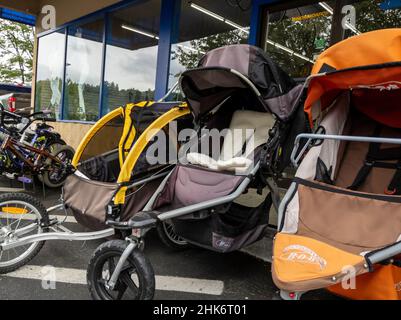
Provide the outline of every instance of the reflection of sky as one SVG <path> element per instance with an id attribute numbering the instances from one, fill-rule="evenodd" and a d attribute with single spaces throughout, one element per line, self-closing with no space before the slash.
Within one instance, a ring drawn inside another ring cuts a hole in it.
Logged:
<path id="1" fill-rule="evenodd" d="M 158 47 L 156 46 L 134 50 L 130 50 L 109 45 L 107 46 L 106 59 L 105 81 L 113 82 L 119 85 L 119 89 L 129 89 L 134 88 L 143 91 L 150 89 L 154 89 L 155 85 L 156 69 L 157 55 Z"/>
<path id="2" fill-rule="evenodd" d="M 87 83 L 95 86 L 100 84 L 100 76 L 102 57 L 102 43 L 76 37 L 70 36 L 68 38 L 67 65 L 66 72 L 67 78 L 77 83 Z"/>
<path id="3" fill-rule="evenodd" d="M 150 89 L 154 89 L 155 84 L 157 53 L 157 46 L 150 47 L 136 50 L 131 50 L 107 45 L 106 60 L 105 80 L 111 82 L 118 84 L 120 89 L 129 89 L 134 88 L 143 91 Z M 67 78 L 78 83 L 87 83 L 93 85 L 99 85 L 102 59 L 102 43 L 77 37 L 69 36 L 68 41 L 67 66 Z M 64 35 L 57 33 L 41 38 L 39 49 L 38 81 L 62 76 L 63 69 L 64 49 Z"/>
<path id="4" fill-rule="evenodd" d="M 65 35 L 58 33 L 54 33 L 39 39 L 39 45 L 38 62 L 37 79 L 39 81 L 57 77 L 62 79 L 63 71 L 64 47 L 65 39 Z"/>
<path id="5" fill-rule="evenodd" d="M 170 61 L 169 82 L 169 87 L 171 87 L 176 83 L 178 79 L 177 75 L 178 75 L 187 69 L 184 66 L 180 64 L 177 58 L 175 59 L 171 59 Z M 188 42 L 183 42 L 179 44 L 183 50 L 189 50 L 184 48 L 186 48 L 186 47 L 190 48 L 191 46 L 190 41 L 186 41 Z M 173 52 L 177 50 L 178 48 L 177 44 L 173 44 L 171 49 L 172 53 L 172 57 L 173 56 Z"/>
<path id="6" fill-rule="evenodd" d="M 177 61 L 179 60 L 177 59 L 171 59 L 170 62 L 170 68 L 169 81 L 169 86 L 172 86 L 178 79 L 176 76 L 176 75 L 181 73 L 181 72 L 185 71 L 185 67 Z M 178 49 L 177 45 L 175 44 L 174 43 L 171 47 L 171 54 Z M 190 47 L 191 45 L 189 41 L 181 43 L 180 42 L 181 45 Z"/>

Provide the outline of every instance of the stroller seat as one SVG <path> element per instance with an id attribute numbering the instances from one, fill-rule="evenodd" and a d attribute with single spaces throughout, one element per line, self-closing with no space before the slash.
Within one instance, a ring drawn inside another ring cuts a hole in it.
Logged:
<path id="1" fill-rule="evenodd" d="M 225 134 L 221 152 L 217 160 L 205 154 L 193 152 L 187 154 L 187 159 L 189 163 L 206 167 L 213 170 L 222 171 L 237 171 L 244 172 L 254 163 L 251 159 L 254 154 L 255 149 L 266 142 L 268 138 L 269 130 L 274 124 L 274 118 L 270 113 L 247 110 L 238 110 L 233 113 L 230 125 Z"/>

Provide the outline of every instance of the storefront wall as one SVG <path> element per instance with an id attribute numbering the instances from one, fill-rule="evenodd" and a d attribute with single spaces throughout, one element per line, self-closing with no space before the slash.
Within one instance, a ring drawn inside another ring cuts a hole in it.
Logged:
<path id="1" fill-rule="evenodd" d="M 231 43 L 248 43 L 260 46 L 293 77 L 302 79 L 308 75 L 318 54 L 331 45 L 347 37 L 380 28 L 401 27 L 400 9 L 384 10 L 379 4 L 383 1 L 367 0 L 342 0 L 321 2 L 304 0 L 287 1 L 265 0 L 242 1 L 242 6 L 232 6 L 233 1 L 196 0 L 192 2 L 177 0 L 96 1 L 97 8 L 89 6 L 95 1 L 88 1 L 73 13 L 66 7 L 61 6 L 67 2 L 60 0 L 54 0 L 57 9 L 68 13 L 58 18 L 58 30 L 39 34 L 37 49 L 36 83 L 34 104 L 36 110 L 51 108 L 59 120 L 57 128 L 71 145 L 76 146 L 94 121 L 111 110 L 126 103 L 147 99 L 159 99 L 175 83 L 180 73 L 187 68 L 194 67 L 200 56 L 209 49 Z M 356 10 L 355 25 L 343 28 L 344 6 L 351 4 Z M 181 99 L 178 92 L 169 99 Z M 77 16 L 84 17 L 66 24 Z M 97 12 L 92 12 L 103 7 L 108 7 Z"/>

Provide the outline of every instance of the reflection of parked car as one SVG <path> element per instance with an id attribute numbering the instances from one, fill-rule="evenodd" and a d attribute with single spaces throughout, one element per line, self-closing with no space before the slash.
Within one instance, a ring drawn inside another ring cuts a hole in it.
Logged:
<path id="1" fill-rule="evenodd" d="M 8 111 L 15 112 L 22 115 L 28 115 L 32 113 L 31 104 L 31 87 L 22 86 L 18 85 L 6 84 L 0 84 L 0 102 Z"/>

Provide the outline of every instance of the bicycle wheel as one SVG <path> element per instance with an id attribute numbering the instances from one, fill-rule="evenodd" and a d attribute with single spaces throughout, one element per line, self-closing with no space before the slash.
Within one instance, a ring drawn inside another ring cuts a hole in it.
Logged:
<path id="1" fill-rule="evenodd" d="M 46 160 L 46 164 L 48 165 L 49 169 L 43 173 L 42 179 L 45 185 L 50 188 L 56 188 L 62 186 L 64 182 L 68 175 L 67 168 L 70 165 L 74 155 L 74 149 L 68 145 L 64 145 L 57 149 L 52 155 L 61 160 L 62 164 L 57 163 L 50 158 Z"/>
<path id="2" fill-rule="evenodd" d="M 87 281 L 89 290 L 91 295 L 94 300 L 149 300 L 153 299 L 155 288 L 155 278 L 152 266 L 142 251 L 137 248 L 134 249 L 123 267 L 113 291 L 106 286 L 122 254 L 128 245 L 127 241 L 119 240 L 111 240 L 98 247 L 94 253 L 89 263 L 87 274 Z"/>
<path id="3" fill-rule="evenodd" d="M 66 145 L 66 142 L 64 140 L 60 139 L 59 139 L 50 144 L 45 148 L 48 152 L 52 154 L 53 153 L 60 148 L 65 145 Z M 40 183 L 41 182 L 42 184 L 43 180 L 43 176 L 40 174 L 36 176 Z"/>
<path id="4" fill-rule="evenodd" d="M 48 214 L 46 210 L 39 200 L 27 194 L 19 193 L 9 193 L 0 195 L 0 244 L 12 243 L 22 237 L 42 233 L 48 230 L 41 225 L 48 225 L 49 221 Z M 6 250 L 0 251 L 0 272 L 1 274 L 13 271 L 28 263 L 32 258 L 36 256 L 43 246 L 46 241 L 41 241 L 23 245 Z"/>

